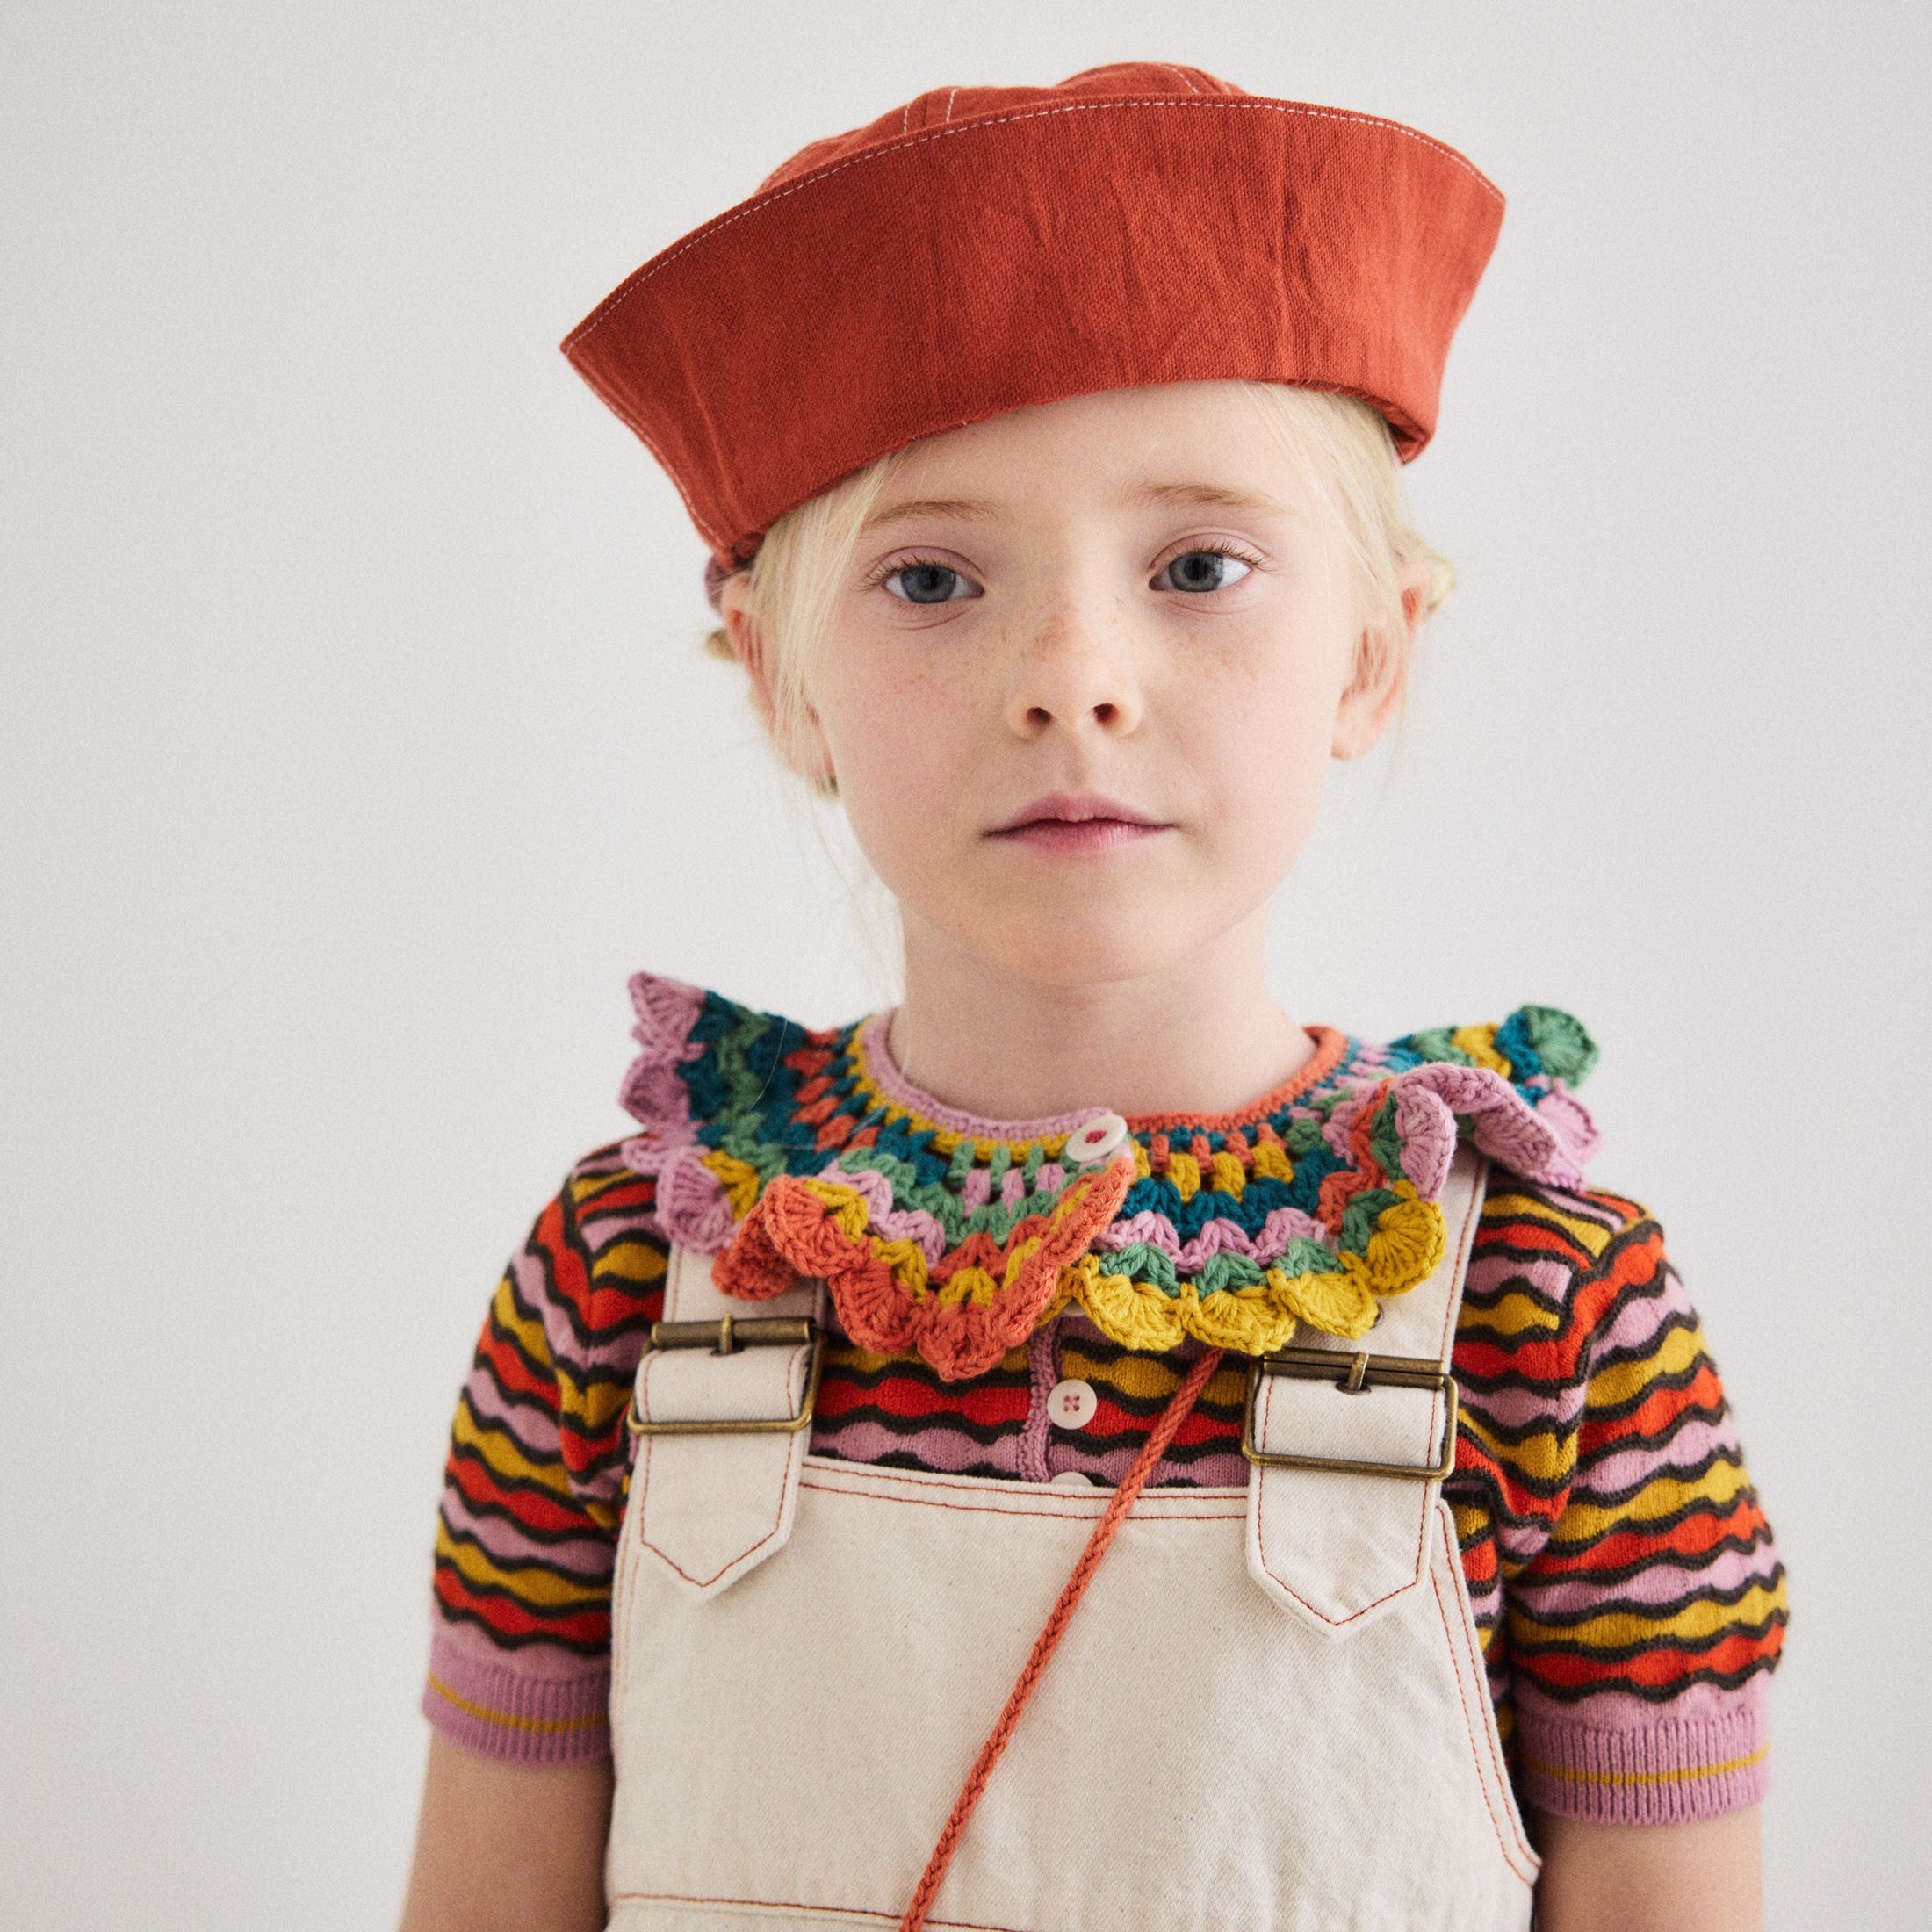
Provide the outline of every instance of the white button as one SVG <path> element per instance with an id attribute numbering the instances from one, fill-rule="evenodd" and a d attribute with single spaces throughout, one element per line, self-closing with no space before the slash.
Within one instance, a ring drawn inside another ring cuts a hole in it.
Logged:
<path id="1" fill-rule="evenodd" d="M 1065 1160 L 1078 1165 L 1093 1164 L 1109 1157 L 1127 1140 L 1128 1122 L 1116 1113 L 1100 1113 L 1068 1136 L 1064 1152 Z"/>
<path id="2" fill-rule="evenodd" d="M 1050 1477 L 1049 1486 L 1069 1489 L 1092 1489 L 1095 1485 L 1092 1478 L 1078 1469 L 1065 1469 Z"/>
<path id="3" fill-rule="evenodd" d="M 1069 1379 L 1056 1383 L 1048 1396 L 1047 1405 L 1049 1419 L 1056 1427 L 1071 1430 L 1082 1429 L 1093 1418 L 1098 1408 L 1098 1398 L 1092 1386 L 1083 1380 Z"/>

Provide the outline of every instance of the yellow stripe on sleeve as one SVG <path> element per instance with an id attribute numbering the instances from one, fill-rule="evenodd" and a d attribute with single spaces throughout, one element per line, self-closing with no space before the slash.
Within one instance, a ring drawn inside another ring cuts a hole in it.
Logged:
<path id="1" fill-rule="evenodd" d="M 602 1382 L 584 1388 L 559 1370 L 557 1378 L 559 1397 L 559 1413 L 580 1434 L 601 1434 L 624 1408 L 631 1395 L 631 1386 Z"/>
<path id="2" fill-rule="evenodd" d="M 1689 1604 L 1665 1616 L 1647 1616 L 1627 1606 L 1576 1624 L 1546 1624 L 1519 1611 L 1511 1611 L 1510 1633 L 1520 1642 L 1573 1644 L 1585 1649 L 1607 1650 L 1638 1645 L 1700 1641 L 1734 1629 L 1759 1628 L 1786 1604 L 1784 1588 L 1758 1585 L 1747 1591 L 1735 1604 L 1705 1599 Z"/>
<path id="3" fill-rule="evenodd" d="M 1618 1407 L 1631 1400 L 1660 1378 L 1678 1374 L 1693 1366 L 1705 1352 L 1702 1328 L 1688 1329 L 1679 1327 L 1667 1332 L 1654 1352 L 1641 1359 L 1614 1364 L 1592 1373 L 1590 1383 L 1590 1407 L 1599 1409 Z"/>
<path id="4" fill-rule="evenodd" d="M 1687 1783 L 1734 1773 L 1760 1763 L 1769 1755 L 1768 1744 L 1749 1754 L 1712 1764 L 1645 1772 L 1598 1771 L 1557 1765 L 1538 1759 L 1525 1751 L 1523 1755 L 1523 1764 L 1538 1774 L 1565 1782 L 1613 1787 L 1635 1787 Z"/>
<path id="5" fill-rule="evenodd" d="M 473 1451 L 494 1474 L 509 1479 L 535 1484 L 575 1504 L 568 1473 L 560 1462 L 533 1461 L 507 1431 L 485 1426 L 478 1420 L 465 1395 L 459 1402 L 451 1432 L 453 1445 Z"/>
<path id="6" fill-rule="evenodd" d="M 1483 1220 L 1524 1220 L 1554 1226 L 1577 1242 L 1594 1259 L 1599 1259 L 1618 1230 L 1595 1221 L 1567 1215 L 1539 1200 L 1516 1193 L 1494 1193 L 1486 1199 L 1482 1210 Z"/>
<path id="7" fill-rule="evenodd" d="M 1512 1337 L 1532 1328 L 1554 1331 L 1562 1326 L 1560 1313 L 1520 1290 L 1510 1290 L 1494 1303 L 1464 1307 L 1460 1325 L 1489 1330 Z"/>
<path id="8" fill-rule="evenodd" d="M 641 1241 L 616 1241 L 595 1258 L 590 1272 L 594 1280 L 611 1276 L 634 1284 L 647 1285 L 660 1280 L 667 1272 L 667 1260 L 663 1251 L 652 1243 Z"/>
<path id="9" fill-rule="evenodd" d="M 1540 1483 L 1554 1485 L 1567 1481 L 1575 1468 L 1575 1438 L 1544 1430 L 1517 1439 L 1505 1439 L 1496 1433 L 1467 1405 L 1460 1411 L 1460 1427 L 1475 1438 L 1506 1471 Z"/>
<path id="10" fill-rule="evenodd" d="M 553 1570 L 537 1566 L 501 1567 L 474 1544 L 456 1541 L 439 1523 L 436 1542 L 436 1558 L 449 1563 L 470 1583 L 507 1590 L 521 1601 L 550 1611 L 608 1604 L 611 1596 L 609 1583 L 591 1586 L 574 1583 Z"/>
<path id="11" fill-rule="evenodd" d="M 537 1719 L 499 1711 L 465 1698 L 431 1673 L 428 1677 L 429 1687 L 440 1698 L 465 1714 L 494 1726 L 548 1734 L 574 1732 L 608 1725 L 608 1715 L 601 1712 L 577 1717 L 560 1719 Z"/>
<path id="12" fill-rule="evenodd" d="M 1749 1486 L 1748 1475 L 1740 1462 L 1720 1456 L 1700 1476 L 1688 1481 L 1671 1475 L 1660 1476 L 1624 1500 L 1605 1507 L 1574 1500 L 1561 1516 L 1552 1539 L 1552 1548 L 1560 1550 L 1567 1544 L 1590 1542 L 1611 1532 L 1633 1529 L 1648 1521 L 1676 1516 L 1696 1503 L 1727 1504 Z"/>
<path id="13" fill-rule="evenodd" d="M 514 1284 L 507 1272 L 500 1280 L 491 1307 L 491 1324 L 496 1330 L 511 1337 L 532 1362 L 548 1370 L 554 1366 L 546 1333 L 539 1319 L 522 1314 L 515 1302 Z"/>

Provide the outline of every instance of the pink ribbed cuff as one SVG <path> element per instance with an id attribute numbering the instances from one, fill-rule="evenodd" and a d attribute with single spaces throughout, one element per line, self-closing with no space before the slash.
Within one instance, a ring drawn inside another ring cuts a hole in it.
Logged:
<path id="1" fill-rule="evenodd" d="M 564 1764 L 592 1761 L 609 1755 L 609 1669 L 596 1665 L 572 1676 L 531 1676 L 502 1663 L 485 1663 L 461 1650 L 446 1633 L 438 1631 L 432 1641 L 429 1678 L 420 1708 L 436 1730 L 461 1747 L 494 1759 L 524 1763 Z"/>
<path id="2" fill-rule="evenodd" d="M 1531 1806 L 1546 1812 L 1598 1823 L 1643 1824 L 1686 1821 L 1719 1815 L 1758 1803 L 1767 1790 L 1769 1744 L 1762 1698 L 1752 1698 L 1738 1707 L 1701 1718 L 1634 1727 L 1604 1728 L 1554 1722 L 1539 1714 L 1519 1710 L 1517 1744 L 1524 1794 Z"/>

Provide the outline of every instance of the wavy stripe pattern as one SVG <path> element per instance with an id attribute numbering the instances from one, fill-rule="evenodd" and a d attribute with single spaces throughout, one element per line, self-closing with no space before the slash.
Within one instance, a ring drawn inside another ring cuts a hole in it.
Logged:
<path id="1" fill-rule="evenodd" d="M 1501 1724 L 1524 1796 L 1543 1810 L 1626 1821 L 1698 1815 L 1755 1800 L 1764 1778 L 1759 1679 L 1777 1662 L 1786 1618 L 1784 1571 L 1745 1467 L 1715 1367 L 1655 1223 L 1633 1201 L 1496 1174 L 1483 1210 L 1453 1359 L 1464 1405 L 1457 1471 L 1447 1486 Z M 652 1179 L 634 1172 L 614 1144 L 580 1162 L 513 1260 L 494 1297 L 452 1428 L 435 1567 L 436 1638 L 425 1711 L 460 1742 L 505 1759 L 562 1762 L 609 1748 L 598 1716 L 607 1690 L 610 1576 L 627 1471 L 623 1410 L 649 1323 L 660 1309 L 666 1256 Z M 1099 1482 L 1118 1481 L 1199 1349 L 1193 1342 L 1160 1355 L 1127 1350 L 1071 1310 L 970 1381 L 948 1381 L 918 1354 L 881 1354 L 840 1337 L 829 1351 L 811 1446 L 821 1456 L 931 1471 L 1045 1480 L 1071 1469 Z M 1239 1485 L 1243 1369 L 1218 1372 L 1157 1472 L 1158 1484 Z M 1044 1394 L 1067 1376 L 1092 1386 L 1097 1413 L 1077 1432 L 1048 1424 Z"/>

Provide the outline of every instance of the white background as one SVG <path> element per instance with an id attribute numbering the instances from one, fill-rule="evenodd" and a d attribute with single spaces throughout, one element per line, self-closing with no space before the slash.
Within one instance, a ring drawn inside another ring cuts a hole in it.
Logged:
<path id="1" fill-rule="evenodd" d="M 882 999 L 838 883 L 773 776 L 732 672 L 701 655 L 700 550 L 664 479 L 556 355 L 556 339 L 639 260 L 746 192 L 789 151 L 939 83 L 1049 81 L 1108 59 L 1179 59 L 1263 91 L 1393 114 L 1463 147 L 1511 196 L 1500 249 L 1451 362 L 1440 440 L 1412 474 L 1424 529 L 1463 568 L 1393 771 L 1352 780 L 1280 911 L 1276 976 L 1293 1012 L 1381 1034 L 1550 1001 L 1582 1013 L 1602 1040 L 1600 1178 L 1654 1204 L 1706 1318 L 1794 1583 L 1767 1835 L 1775 1927 L 1918 1925 L 1926 1892 L 1928 1308 L 1926 720 L 1928 27 L 1906 4 L 11 4 L 0 17 L 0 760 L 5 1395 L 0 1918 L 32 1928 L 380 1928 L 398 1903 L 420 1764 L 429 1546 L 448 1412 L 501 1262 L 573 1155 L 618 1130 L 627 970 L 646 963 L 823 1024 Z"/>

